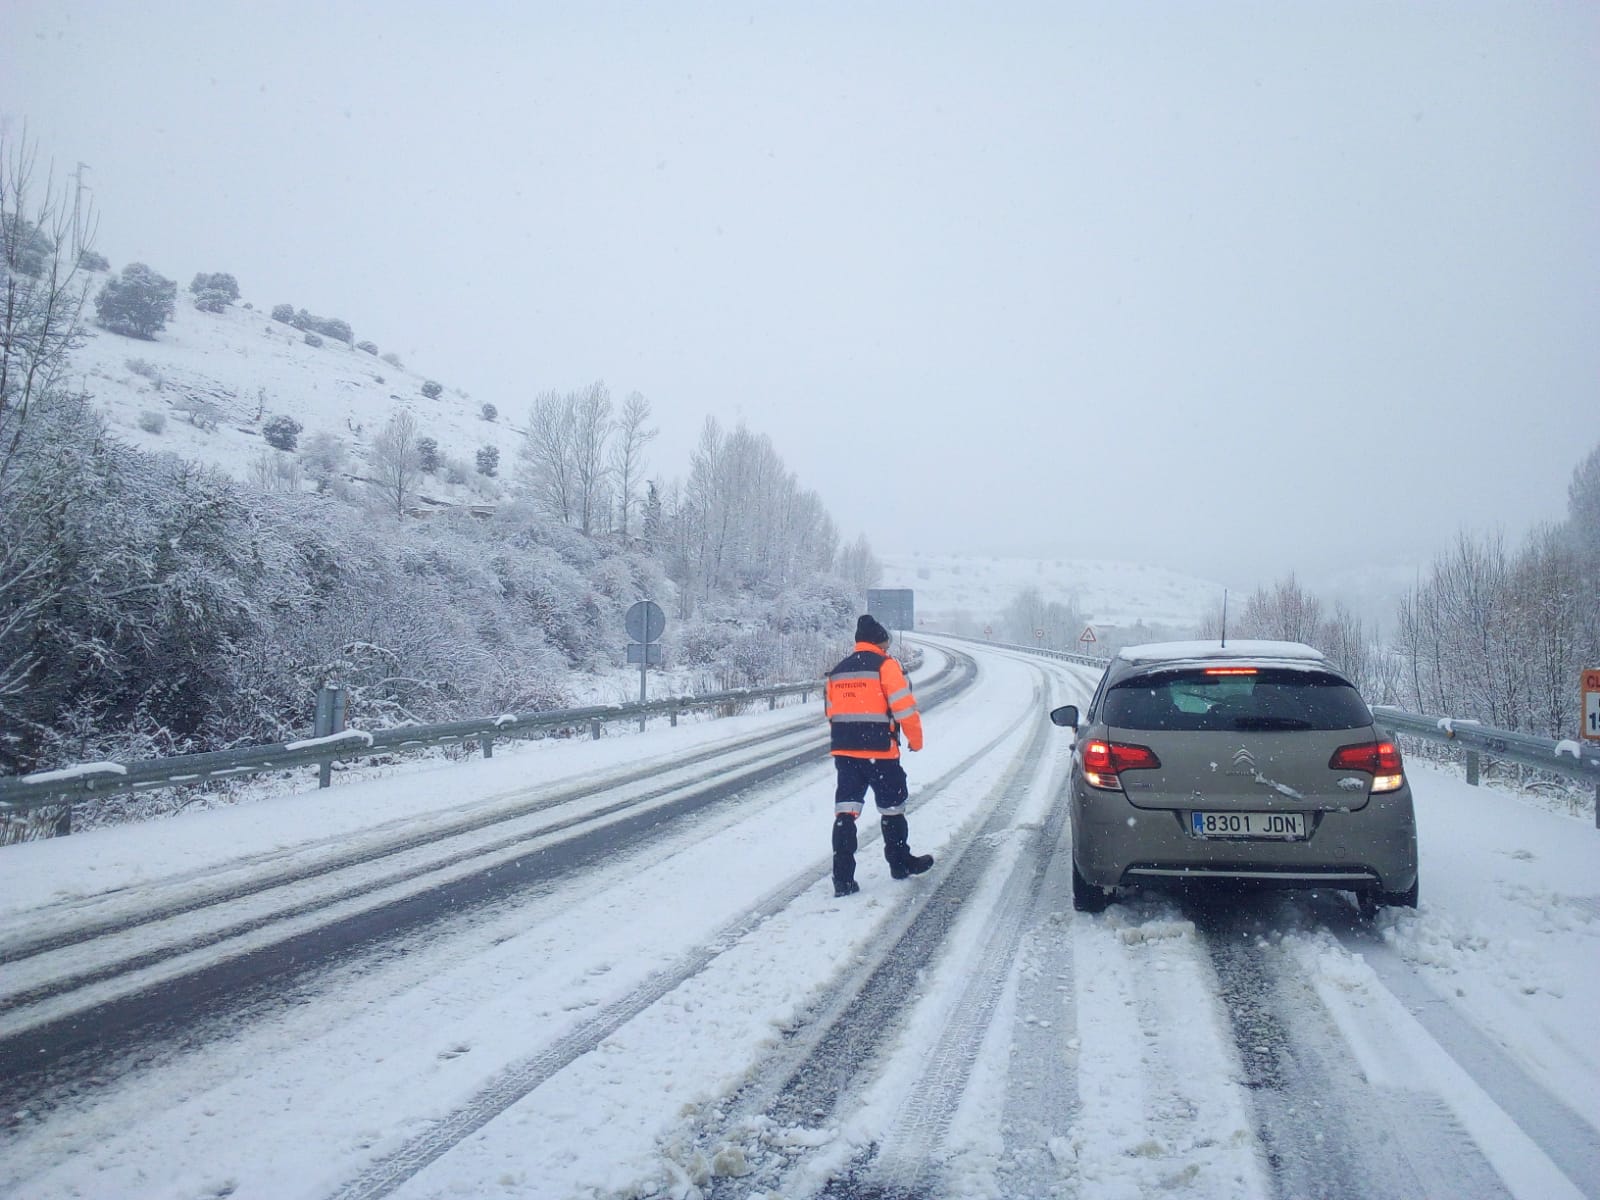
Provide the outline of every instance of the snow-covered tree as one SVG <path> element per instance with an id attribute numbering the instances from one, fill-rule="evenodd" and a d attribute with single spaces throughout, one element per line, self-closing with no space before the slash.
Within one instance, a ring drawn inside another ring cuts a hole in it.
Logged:
<path id="1" fill-rule="evenodd" d="M 107 281 L 94 302 L 100 326 L 116 333 L 149 340 L 164 327 L 175 311 L 177 283 L 160 275 L 145 264 L 133 263 L 124 268 L 120 275 Z"/>
<path id="2" fill-rule="evenodd" d="M 219 272 L 215 273 L 197 273 L 188 288 L 194 296 L 196 308 L 206 312 L 219 313 L 224 311 L 227 306 L 240 298 L 238 283 L 232 274 Z"/>
<path id="3" fill-rule="evenodd" d="M 398 517 L 403 516 L 408 502 L 414 495 L 421 472 L 421 459 L 415 418 L 404 409 L 395 412 L 383 429 L 374 439 L 371 456 L 377 489 Z"/>
<path id="4" fill-rule="evenodd" d="M 867 590 L 877 587 L 882 578 L 882 566 L 873 552 L 868 538 L 863 534 L 839 553 L 836 571 L 839 577 L 852 585 L 863 598 Z"/>
<path id="5" fill-rule="evenodd" d="M 570 521 L 576 507 L 575 453 L 576 399 L 574 393 L 562 394 L 547 390 L 535 397 L 519 454 L 521 460 L 520 477 L 530 497 L 542 512 L 562 522 Z"/>
<path id="6" fill-rule="evenodd" d="M 625 539 L 630 531 L 630 515 L 645 466 L 644 449 L 659 435 L 659 429 L 648 425 L 651 414 L 649 401 L 639 392 L 631 392 L 625 399 L 616 424 L 616 434 L 611 453 L 611 472 L 615 481 L 618 500 L 619 531 Z"/>
<path id="7" fill-rule="evenodd" d="M 291 452 L 296 449 L 299 435 L 303 430 L 302 424 L 293 418 L 280 413 L 267 420 L 263 426 L 262 433 L 263 437 L 269 445 L 279 450 Z"/>

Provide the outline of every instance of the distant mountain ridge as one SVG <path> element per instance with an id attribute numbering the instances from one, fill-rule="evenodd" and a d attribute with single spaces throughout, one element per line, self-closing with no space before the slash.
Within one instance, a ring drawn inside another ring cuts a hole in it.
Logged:
<path id="1" fill-rule="evenodd" d="M 1220 606 L 1224 585 L 1159 567 L 1103 560 L 1050 559 L 899 553 L 880 555 L 884 570 L 881 586 L 914 588 L 918 618 L 943 624 L 963 615 L 982 621 L 997 617 L 1025 588 L 1036 587 L 1047 601 L 1073 602 L 1088 623 L 1117 628 L 1141 624 L 1186 631 L 1198 626 L 1206 613 Z"/>

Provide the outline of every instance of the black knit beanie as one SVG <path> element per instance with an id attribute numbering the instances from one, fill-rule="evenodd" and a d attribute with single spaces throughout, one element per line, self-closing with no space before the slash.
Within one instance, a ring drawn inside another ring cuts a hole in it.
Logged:
<path id="1" fill-rule="evenodd" d="M 859 617 L 856 628 L 855 637 L 856 642 L 866 642 L 878 645 L 886 645 L 890 639 L 890 633 L 874 618 L 869 614 Z"/>

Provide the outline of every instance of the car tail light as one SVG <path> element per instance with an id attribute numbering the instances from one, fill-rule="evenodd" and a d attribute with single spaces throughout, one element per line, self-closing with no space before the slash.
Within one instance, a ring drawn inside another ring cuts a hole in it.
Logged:
<path id="1" fill-rule="evenodd" d="M 1348 745 L 1338 748 L 1330 758 L 1329 767 L 1336 770 L 1355 770 L 1373 774 L 1372 793 L 1396 791 L 1404 782 L 1403 768 L 1400 752 L 1392 742 L 1383 741 Z"/>
<path id="2" fill-rule="evenodd" d="M 1240 667 L 1212 667 L 1204 669 L 1203 673 L 1208 676 L 1252 676 L 1258 673 L 1258 668 Z"/>
<path id="3" fill-rule="evenodd" d="M 1084 779 L 1092 786 L 1106 790 L 1122 790 L 1118 774 L 1123 771 L 1142 769 L 1158 769 L 1161 765 L 1155 753 L 1146 746 L 1092 740 L 1085 744 L 1082 754 Z"/>

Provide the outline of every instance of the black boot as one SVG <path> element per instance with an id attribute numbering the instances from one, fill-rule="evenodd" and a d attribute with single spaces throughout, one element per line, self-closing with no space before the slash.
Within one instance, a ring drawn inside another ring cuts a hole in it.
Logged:
<path id="1" fill-rule="evenodd" d="M 832 873 L 836 897 L 848 896 L 860 890 L 854 878 L 855 870 L 855 852 L 857 848 L 856 819 L 844 814 L 837 814 L 832 831 L 833 864 Z"/>
<path id="2" fill-rule="evenodd" d="M 881 817 L 884 854 L 893 879 L 903 879 L 911 875 L 920 874 L 931 868 L 934 860 L 931 854 L 913 855 L 909 849 L 908 840 L 908 824 L 904 815 L 897 814 Z"/>

